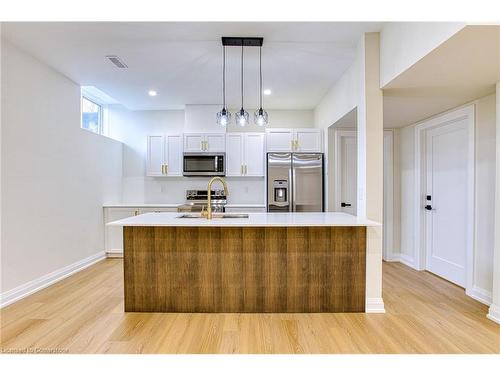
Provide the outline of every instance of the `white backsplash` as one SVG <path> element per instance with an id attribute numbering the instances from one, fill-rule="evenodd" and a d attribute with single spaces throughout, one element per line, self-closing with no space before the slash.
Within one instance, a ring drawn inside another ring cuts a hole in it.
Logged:
<path id="1" fill-rule="evenodd" d="M 123 201 L 129 203 L 144 203 L 148 204 L 163 203 L 172 203 L 177 204 L 184 203 L 186 190 L 196 189 L 203 190 L 207 189 L 208 178 L 184 177 L 155 178 L 153 177 L 124 177 L 123 184 Z M 226 178 L 229 191 L 228 204 L 265 204 L 265 179 L 262 177 L 245 178 L 230 177 Z M 221 186 L 215 183 L 212 187 L 217 189 Z"/>

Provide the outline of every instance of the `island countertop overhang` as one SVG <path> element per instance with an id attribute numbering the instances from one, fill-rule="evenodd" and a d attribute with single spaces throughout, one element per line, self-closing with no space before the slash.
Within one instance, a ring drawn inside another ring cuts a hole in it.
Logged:
<path id="1" fill-rule="evenodd" d="M 348 214 L 335 212 L 311 213 L 249 213 L 247 218 L 214 218 L 210 220 L 203 218 L 178 218 L 182 213 L 172 212 L 162 212 L 158 213 L 148 213 L 127 218 L 108 223 L 107 226 L 120 226 L 159 227 L 163 226 L 170 227 L 293 227 L 316 226 L 338 226 L 351 227 L 356 226 L 373 227 L 380 226 L 380 223 Z"/>

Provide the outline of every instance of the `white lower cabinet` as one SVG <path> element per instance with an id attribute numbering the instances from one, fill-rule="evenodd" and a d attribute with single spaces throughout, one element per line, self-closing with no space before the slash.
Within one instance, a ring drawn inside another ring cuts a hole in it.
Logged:
<path id="1" fill-rule="evenodd" d="M 227 162 L 226 167 L 226 175 L 230 177 L 233 176 L 251 176 L 260 177 L 265 175 L 265 133 L 226 133 L 226 158 Z"/>
<path id="2" fill-rule="evenodd" d="M 149 212 L 176 212 L 178 208 L 174 207 L 104 207 L 104 223 L 106 224 L 110 222 Z M 105 226 L 104 230 L 105 236 L 105 250 L 108 256 L 121 256 L 123 253 L 123 231 L 122 227 L 113 227 Z"/>

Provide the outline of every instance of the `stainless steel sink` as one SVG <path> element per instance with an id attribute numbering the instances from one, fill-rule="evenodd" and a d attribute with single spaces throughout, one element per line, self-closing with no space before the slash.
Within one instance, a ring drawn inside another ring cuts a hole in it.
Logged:
<path id="1" fill-rule="evenodd" d="M 247 214 L 237 214 L 213 213 L 213 219 L 234 219 L 243 218 L 247 218 L 250 216 Z M 178 218 L 205 218 L 199 213 L 187 213 L 179 216 L 176 217 Z"/>

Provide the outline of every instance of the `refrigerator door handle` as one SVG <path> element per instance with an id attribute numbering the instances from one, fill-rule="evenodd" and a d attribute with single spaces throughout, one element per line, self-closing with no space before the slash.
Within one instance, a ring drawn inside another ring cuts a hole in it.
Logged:
<path id="1" fill-rule="evenodd" d="M 290 194 L 290 202 L 288 202 L 288 207 L 290 207 L 289 212 L 295 212 L 295 171 L 293 168 L 293 158 L 291 154 L 290 156 L 290 168 L 288 171 L 288 183 L 290 187 L 291 192 L 287 192 Z"/>
<path id="2" fill-rule="evenodd" d="M 291 212 L 296 212 L 296 200 L 295 191 L 296 193 L 295 179 L 296 175 L 295 170 L 293 163 L 293 156 L 292 156 L 290 172 L 289 173 L 289 178 L 291 182 L 291 192 L 290 196 L 291 202 L 290 201 Z"/>

